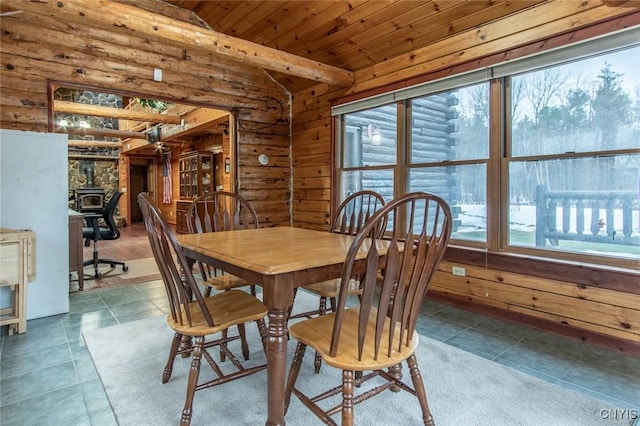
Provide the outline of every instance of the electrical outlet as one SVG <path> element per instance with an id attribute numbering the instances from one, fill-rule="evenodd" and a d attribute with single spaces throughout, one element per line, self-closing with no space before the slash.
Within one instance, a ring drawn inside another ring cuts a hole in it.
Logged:
<path id="1" fill-rule="evenodd" d="M 452 274 L 458 276 L 465 276 L 465 268 L 459 267 L 454 266 L 453 268 L 452 266 Z"/>

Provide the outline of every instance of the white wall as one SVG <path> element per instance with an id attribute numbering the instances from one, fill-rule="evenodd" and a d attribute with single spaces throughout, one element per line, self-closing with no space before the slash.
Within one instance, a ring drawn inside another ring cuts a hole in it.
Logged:
<path id="1" fill-rule="evenodd" d="M 28 284 L 27 297 L 27 318 L 32 319 L 62 313 L 69 312 L 69 279 L 68 194 L 68 163 L 67 134 L 48 134 L 0 129 L 0 227 L 15 229 L 32 229 L 36 236 L 36 279 Z M 4 302 L 9 296 L 0 292 L 0 299 Z"/>

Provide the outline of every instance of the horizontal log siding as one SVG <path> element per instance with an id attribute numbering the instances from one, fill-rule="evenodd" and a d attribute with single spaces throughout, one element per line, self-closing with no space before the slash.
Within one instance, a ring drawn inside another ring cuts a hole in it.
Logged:
<path id="1" fill-rule="evenodd" d="M 138 94 L 147 97 L 237 111 L 239 122 L 239 139 L 238 186 L 241 196 L 246 191 L 257 202 L 256 191 L 260 191 L 260 200 L 272 200 L 275 204 L 257 205 L 257 212 L 263 227 L 289 223 L 291 217 L 290 206 L 290 130 L 289 125 L 290 107 L 289 94 L 261 70 L 203 52 L 175 47 L 162 43 L 78 24 L 71 25 L 45 16 L 37 16 L 24 12 L 17 15 L 2 17 L 0 89 L 0 128 L 45 132 L 49 129 L 47 102 L 49 81 L 96 87 L 133 96 Z M 175 222 L 175 201 L 177 197 L 177 152 L 173 163 L 174 204 L 161 207 L 170 222 Z M 266 153 L 271 158 L 268 167 L 261 167 L 256 160 L 259 153 Z M 156 82 L 152 79 L 155 66 L 163 69 L 163 82 Z"/>
<path id="2" fill-rule="evenodd" d="M 561 2 L 553 1 L 472 30 L 465 34 L 443 39 L 435 44 L 406 55 L 386 61 L 356 73 L 356 84 L 350 89 L 337 91 L 321 83 L 293 94 L 292 150 L 293 154 L 293 226 L 317 229 L 329 229 L 331 180 L 303 176 L 307 167 L 326 165 L 331 159 L 331 128 L 330 107 L 334 102 L 359 99 L 365 91 L 369 95 L 426 81 L 432 76 L 444 77 L 452 70 L 463 71 L 532 53 L 537 49 L 556 47 L 637 24 L 640 19 L 638 8 L 610 8 L 597 2 Z M 473 307 L 521 322 L 531 324 L 619 349 L 640 353 L 640 313 L 638 295 L 613 289 L 598 289 L 586 278 L 579 283 L 560 281 L 554 273 L 530 275 L 518 273 L 508 273 L 509 260 L 502 267 L 466 269 L 473 278 L 452 276 L 450 264 L 444 262 L 435 279 L 430 293 L 456 303 Z M 581 266 L 562 265 L 567 274 Z M 579 29 L 574 35 L 566 32 Z"/>

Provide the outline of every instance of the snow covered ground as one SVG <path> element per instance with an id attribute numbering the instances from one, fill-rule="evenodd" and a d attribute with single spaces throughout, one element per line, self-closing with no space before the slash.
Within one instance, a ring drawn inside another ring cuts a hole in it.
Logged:
<path id="1" fill-rule="evenodd" d="M 486 209 L 484 205 L 472 204 L 459 205 L 461 208 L 461 214 L 457 217 L 462 221 L 462 225 L 458 230 L 459 233 L 466 232 L 477 231 L 486 229 Z M 511 205 L 509 211 L 509 219 L 510 229 L 535 233 L 536 211 L 535 206 L 525 205 Z M 632 216 L 632 235 L 636 236 L 640 234 L 640 211 L 634 210 Z M 614 213 L 614 226 L 617 234 L 622 235 L 622 210 L 616 210 Z M 585 228 L 584 232 L 590 232 L 591 220 L 591 209 L 584 209 L 584 224 Z M 576 212 L 574 207 L 571 211 L 570 221 L 572 226 L 569 232 L 576 232 L 575 226 L 576 222 Z M 558 207 L 556 216 L 557 218 L 557 230 L 562 231 L 562 209 Z M 602 208 L 600 211 L 602 219 L 606 222 L 606 212 Z"/>

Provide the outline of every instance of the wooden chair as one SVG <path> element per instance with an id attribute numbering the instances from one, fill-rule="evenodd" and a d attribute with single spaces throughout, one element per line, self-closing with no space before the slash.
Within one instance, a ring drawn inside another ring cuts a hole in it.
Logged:
<path id="1" fill-rule="evenodd" d="M 348 196 L 339 206 L 332 220 L 331 232 L 351 235 L 355 235 L 375 212 L 385 205 L 385 201 L 380 194 L 367 190 L 363 190 Z M 330 303 L 331 311 L 335 311 L 336 301 L 340 286 L 340 279 L 335 279 L 312 284 L 304 287 L 304 289 L 320 297 L 318 309 L 290 316 L 290 320 L 302 317 L 310 318 L 317 315 L 323 315 L 327 313 L 327 299 Z M 349 288 L 349 295 L 361 295 L 358 279 L 352 279 Z M 321 355 L 316 353 L 314 368 L 316 374 L 320 373 L 321 363 Z M 379 236 L 384 233 L 386 222 L 380 223 Z"/>
<path id="2" fill-rule="evenodd" d="M 194 199 L 187 212 L 186 217 L 187 227 L 190 233 L 220 232 L 239 229 L 258 228 L 259 224 L 256 212 L 247 200 L 234 193 L 222 191 L 217 191 L 200 196 Z M 205 296 L 210 296 L 212 287 L 218 291 L 226 291 L 236 288 L 249 286 L 251 295 L 256 296 L 256 285 L 236 276 L 216 270 L 208 265 L 198 262 L 202 278 L 202 284 L 206 287 Z M 245 360 L 249 359 L 249 350 L 243 326 L 239 324 L 238 331 L 241 339 L 243 356 Z M 221 361 L 225 362 L 225 351 L 221 349 L 220 356 Z M 222 336 L 226 339 L 226 330 Z"/>
<path id="3" fill-rule="evenodd" d="M 189 425 L 192 417 L 192 407 L 195 391 L 225 383 L 254 373 L 266 368 L 266 364 L 245 369 L 227 347 L 227 343 L 238 338 L 238 335 L 230 338 L 220 337 L 207 342 L 205 338 L 219 333 L 233 326 L 243 325 L 251 321 L 256 321 L 266 355 L 267 331 L 264 318 L 267 314 L 267 309 L 258 299 L 243 291 L 233 290 L 206 297 L 201 294 L 192 274 L 190 267 L 171 229 L 158 209 L 146 193 L 140 193 L 138 199 L 154 256 L 165 286 L 171 312 L 167 319 L 168 324 L 175 331 L 168 360 L 162 376 L 162 383 L 167 383 L 171 376 L 174 360 L 178 354 L 191 354 L 192 360 L 188 380 L 185 404 L 181 415 L 181 425 Z M 219 346 L 238 370 L 225 375 L 207 351 L 209 347 Z M 201 360 L 203 356 L 218 377 L 198 384 Z M 193 345 L 181 345 L 184 337 L 193 340 Z"/>
<path id="4" fill-rule="evenodd" d="M 216 191 L 201 196 L 193 200 L 186 214 L 187 227 L 190 233 L 218 232 L 241 229 L 258 228 L 259 224 L 256 212 L 247 200 L 236 194 L 224 191 Z M 204 285 L 208 287 L 204 296 L 209 296 L 212 288 L 222 291 L 245 286 L 250 286 L 252 295 L 256 296 L 255 285 L 237 277 L 223 272 L 221 273 L 199 262 Z"/>
<path id="5" fill-rule="evenodd" d="M 288 408 L 292 392 L 316 415 L 327 424 L 336 425 L 331 415 L 341 412 L 342 425 L 354 425 L 354 405 L 390 389 L 407 391 L 417 397 L 422 410 L 424 425 L 434 425 L 415 355 L 419 337 L 415 329 L 421 306 L 430 281 L 445 251 L 450 237 L 452 221 L 450 207 L 439 197 L 426 193 L 411 193 L 390 202 L 378 211 L 357 233 L 345 259 L 336 311 L 294 324 L 290 327 L 290 334 L 298 343 L 288 378 L 284 406 Z M 342 370 L 342 384 L 318 396 L 309 397 L 295 386 L 307 345 L 321 354 L 323 361 L 328 365 Z M 384 383 L 360 395 L 354 395 L 354 372 L 369 372 L 362 376 L 362 383 L 375 377 L 385 379 Z M 349 290 L 349 280 L 358 276 L 362 291 L 360 304 L 347 308 L 346 303 Z M 342 403 L 332 408 L 324 409 L 318 405 L 319 401 L 342 392 Z M 401 364 L 406 359 L 414 387 L 403 382 Z M 378 228 L 388 216 L 390 225 L 383 241 L 378 234 Z M 380 259 L 378 246 L 388 242 L 387 255 Z M 377 270 L 385 269 L 383 280 L 378 284 Z"/>

